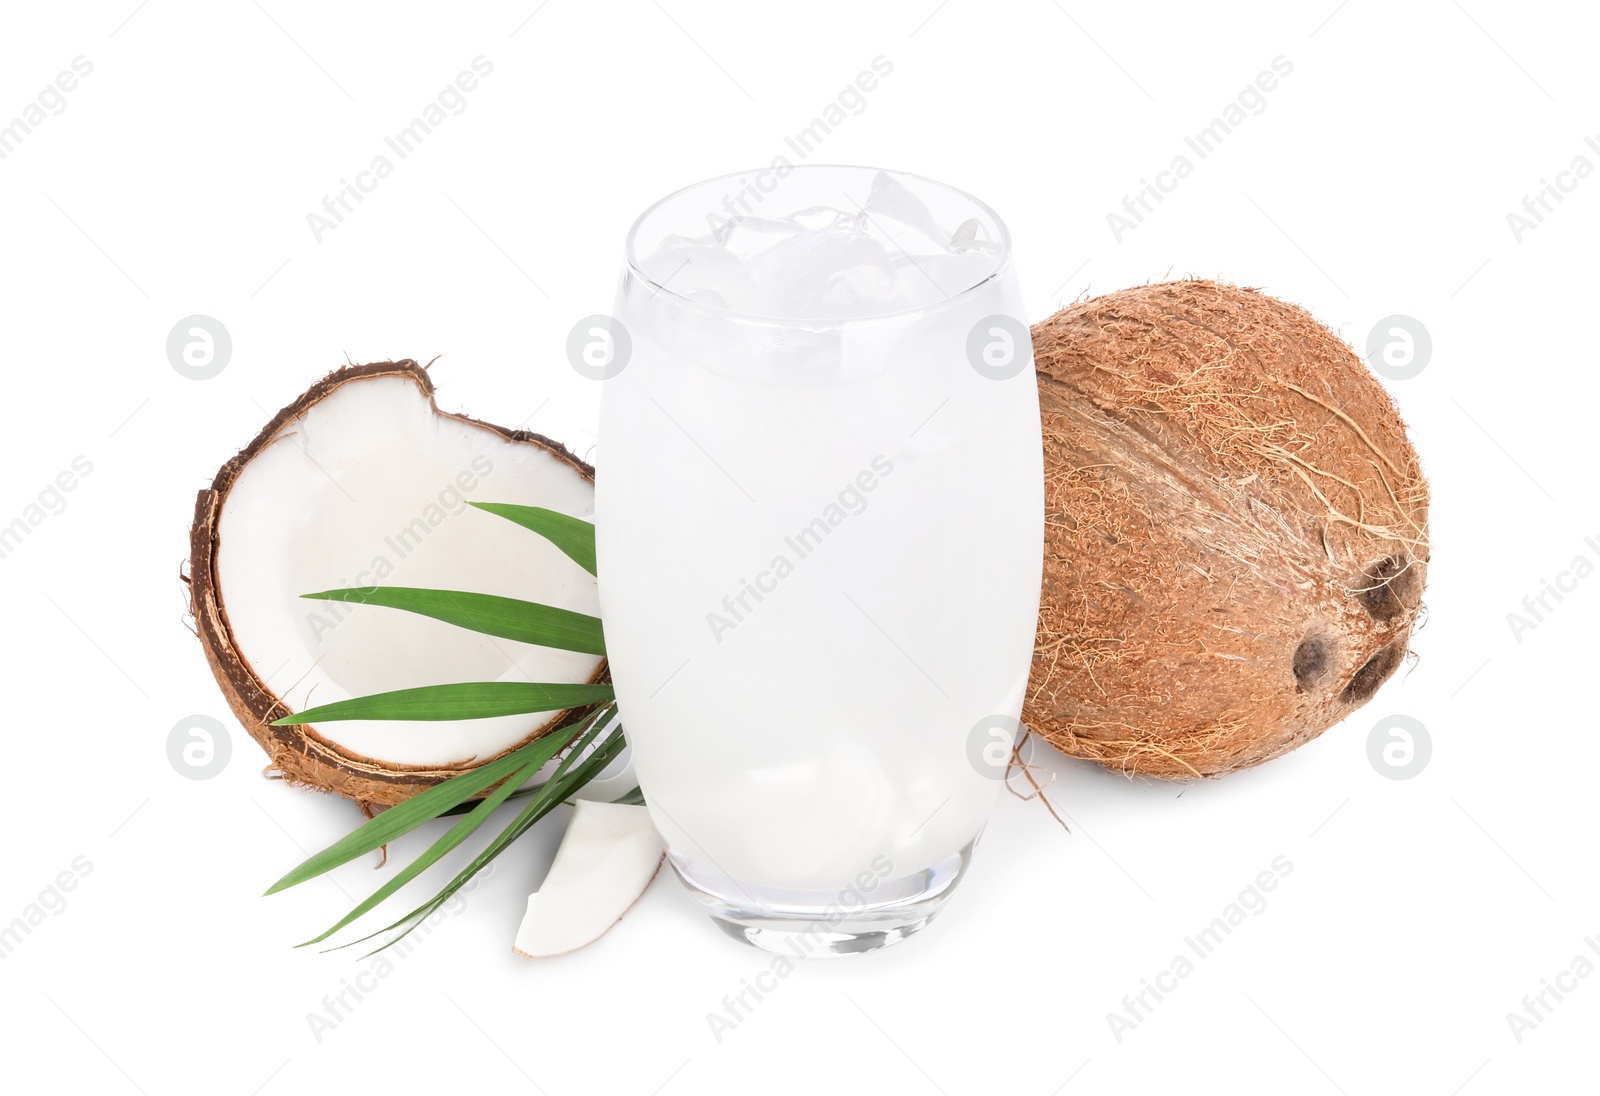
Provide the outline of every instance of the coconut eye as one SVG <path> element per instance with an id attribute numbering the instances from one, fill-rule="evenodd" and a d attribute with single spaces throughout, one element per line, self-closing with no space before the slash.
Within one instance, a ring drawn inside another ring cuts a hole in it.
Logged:
<path id="1" fill-rule="evenodd" d="M 1387 623 L 1404 614 L 1415 603 L 1417 576 L 1404 555 L 1393 555 L 1368 565 L 1362 572 L 1361 581 L 1355 592 L 1369 616 L 1381 623 Z"/>
<path id="2" fill-rule="evenodd" d="M 1315 635 L 1304 638 L 1293 653 L 1292 668 L 1298 691 L 1304 691 L 1316 685 L 1325 678 L 1334 658 L 1333 642 L 1323 635 Z"/>
<path id="3" fill-rule="evenodd" d="M 1393 644 L 1381 649 L 1357 670 L 1340 696 L 1347 703 L 1362 703 L 1369 699 L 1398 666 L 1403 658 L 1403 644 Z"/>

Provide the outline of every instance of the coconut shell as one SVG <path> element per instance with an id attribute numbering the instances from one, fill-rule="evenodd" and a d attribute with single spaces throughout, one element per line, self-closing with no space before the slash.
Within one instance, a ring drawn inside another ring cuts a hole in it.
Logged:
<path id="1" fill-rule="evenodd" d="M 208 662 L 231 710 L 269 757 L 269 772 L 293 783 L 335 793 L 358 802 L 366 809 L 393 805 L 459 773 L 491 761 L 545 735 L 572 728 L 593 710 L 593 706 L 561 712 L 502 753 L 453 766 L 432 767 L 393 764 L 358 755 L 321 736 L 312 725 L 273 726 L 271 721 L 293 713 L 265 685 L 236 646 L 216 572 L 219 522 L 228 494 L 244 467 L 287 427 L 317 403 L 345 385 L 382 377 L 404 377 L 416 383 L 435 413 L 490 431 L 511 441 L 537 446 L 593 482 L 594 469 L 555 441 L 533 432 L 503 427 L 440 411 L 433 400 L 434 386 L 425 368 L 408 359 L 345 367 L 329 374 L 274 416 L 247 447 L 221 467 L 210 488 L 198 492 L 190 540 L 188 582 L 193 622 Z M 602 661 L 591 682 L 609 681 L 608 666 Z"/>
<path id="2" fill-rule="evenodd" d="M 1046 546 L 1041 613 L 1024 719 L 1061 751 L 1128 774 L 1172 778 L 1220 775 L 1272 759 L 1315 737 L 1365 703 L 1404 660 L 1419 613 L 1428 559 L 1428 486 L 1394 403 L 1351 348 L 1304 310 L 1247 288 L 1190 280 L 1127 289 L 1072 305 L 1033 327 L 1046 465 Z"/>

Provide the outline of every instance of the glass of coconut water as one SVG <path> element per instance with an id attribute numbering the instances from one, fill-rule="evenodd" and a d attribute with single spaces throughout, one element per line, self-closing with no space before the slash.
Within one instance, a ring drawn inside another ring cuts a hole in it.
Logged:
<path id="1" fill-rule="evenodd" d="M 630 231 L 614 317 L 599 317 L 570 350 L 604 377 L 596 509 L 600 601 L 616 693 L 644 796 L 680 879 L 722 928 L 759 946 L 796 956 L 864 952 L 904 938 L 931 921 L 963 874 L 1009 764 L 1030 666 L 1041 580 L 1044 478 L 1032 351 L 1004 225 L 989 207 L 962 191 L 916 176 L 860 167 L 784 165 L 689 186 L 648 208 Z"/>

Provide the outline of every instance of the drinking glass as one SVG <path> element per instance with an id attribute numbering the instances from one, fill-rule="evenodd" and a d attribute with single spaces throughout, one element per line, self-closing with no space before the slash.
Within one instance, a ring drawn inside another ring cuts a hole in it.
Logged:
<path id="1" fill-rule="evenodd" d="M 709 179 L 650 206 L 629 232 L 614 317 L 597 317 L 604 369 L 596 505 L 599 595 L 616 695 L 645 799 L 679 879 L 719 926 L 754 945 L 798 956 L 864 952 L 908 937 L 935 917 L 964 873 L 1009 765 L 1031 662 L 1040 590 L 1043 535 L 1042 449 L 1033 356 L 1004 224 L 988 206 L 962 191 L 917 176 L 858 167 L 808 165 Z M 913 306 L 864 304 L 847 291 L 883 272 L 883 256 L 861 257 L 849 231 L 804 238 L 767 277 L 827 286 L 790 309 L 740 306 L 728 285 L 709 285 L 699 262 L 683 278 L 649 258 L 691 239 L 746 232 L 784 233 L 825 222 L 832 209 L 858 232 L 868 221 L 897 278 L 926 279 Z M 952 233 L 957 257 L 931 253 L 915 226 Z M 805 262 L 838 267 L 820 280 Z"/>

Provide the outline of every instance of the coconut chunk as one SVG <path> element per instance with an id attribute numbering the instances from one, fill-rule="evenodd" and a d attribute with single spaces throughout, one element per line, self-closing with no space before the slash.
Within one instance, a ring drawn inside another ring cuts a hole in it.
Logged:
<path id="1" fill-rule="evenodd" d="M 665 853 L 665 844 L 656 832 L 645 807 L 580 799 L 551 867 L 540 889 L 531 895 L 512 950 L 529 958 L 549 957 L 575 951 L 604 935 L 643 893 L 658 872 Z"/>

